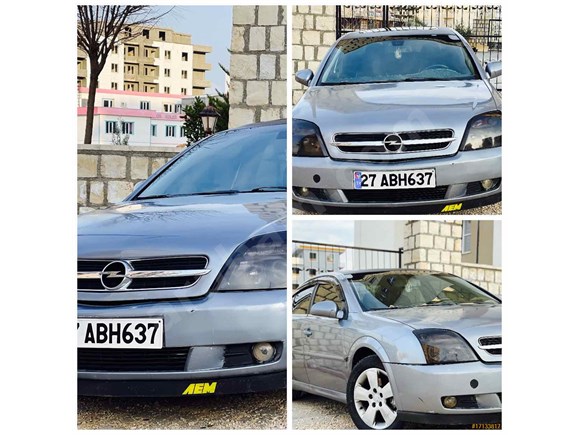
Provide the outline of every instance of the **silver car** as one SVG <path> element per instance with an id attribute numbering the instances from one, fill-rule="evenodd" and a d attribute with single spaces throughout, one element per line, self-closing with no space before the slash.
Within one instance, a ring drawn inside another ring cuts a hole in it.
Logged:
<path id="1" fill-rule="evenodd" d="M 281 121 L 244 127 L 219 133 L 185 150 L 150 177 L 120 204 L 80 216 L 78 222 L 78 394 L 83 395 L 110 396 L 184 396 L 250 392 L 285 388 L 286 381 L 286 123 Z"/>
<path id="2" fill-rule="evenodd" d="M 495 424 L 501 421 L 502 398 L 501 377 L 502 342 L 501 335 L 501 301 L 482 289 L 456 276 L 444 273 L 415 270 L 361 271 L 323 274 L 304 283 L 293 295 L 292 344 L 292 377 L 293 399 L 297 399 L 305 392 L 344 402 L 356 427 L 363 429 L 392 429 L 400 427 L 402 422 L 434 424 Z"/>
<path id="3" fill-rule="evenodd" d="M 501 61 L 488 63 L 484 68 L 465 39 L 453 29 L 439 28 L 423 30 L 392 30 L 352 32 L 339 39 L 329 50 L 316 73 L 306 69 L 296 73 L 296 81 L 309 87 L 293 111 L 293 198 L 296 206 L 321 212 L 368 210 L 373 208 L 394 213 L 454 211 L 496 202 L 501 199 L 501 96 L 488 80 L 501 74 Z"/>

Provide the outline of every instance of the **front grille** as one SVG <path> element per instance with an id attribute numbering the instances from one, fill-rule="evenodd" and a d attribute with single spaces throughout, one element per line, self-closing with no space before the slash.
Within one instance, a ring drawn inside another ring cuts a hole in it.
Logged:
<path id="1" fill-rule="evenodd" d="M 133 270 L 142 272 L 151 271 L 165 272 L 172 271 L 183 271 L 187 270 L 196 271 L 200 271 L 206 268 L 209 261 L 207 257 L 203 256 L 191 256 L 187 257 L 177 257 L 131 260 L 124 260 L 131 265 Z M 122 290 L 164 289 L 167 288 L 180 288 L 192 286 L 199 280 L 199 275 L 192 274 L 187 276 L 138 277 L 133 278 L 130 283 Z M 92 272 L 98 274 L 98 277 L 81 278 L 80 275 L 77 281 L 78 290 L 99 291 L 106 290 L 101 281 L 100 274 L 107 265 L 116 260 L 78 260 L 77 267 L 78 272 Z"/>
<path id="2" fill-rule="evenodd" d="M 78 348 L 77 355 L 78 371 L 84 371 L 123 372 L 141 372 L 150 371 L 155 372 L 184 371 L 190 347 L 177 347 L 175 348 L 151 349 L 108 349 Z"/>
<path id="3" fill-rule="evenodd" d="M 478 341 L 481 349 L 487 352 L 492 355 L 502 355 L 502 336 L 495 336 L 493 337 L 481 337 Z"/>
<path id="4" fill-rule="evenodd" d="M 440 186 L 433 188 L 403 189 L 368 190 L 342 190 L 349 202 L 354 203 L 390 202 L 394 203 L 401 202 L 429 201 L 445 199 L 448 186 Z"/>
<path id="5" fill-rule="evenodd" d="M 456 408 L 463 409 L 476 409 L 479 407 L 476 399 L 475 395 L 464 395 L 460 396 L 456 396 L 457 400 L 457 403 Z"/>
<path id="6" fill-rule="evenodd" d="M 401 138 L 402 144 L 401 149 L 395 152 L 400 153 L 405 153 L 423 151 L 432 151 L 447 148 L 454 138 L 454 134 L 453 130 L 447 129 L 442 130 L 415 131 L 394 133 L 388 132 L 366 133 L 340 133 L 335 135 L 333 145 L 343 152 L 348 153 L 370 153 L 393 154 L 386 149 L 383 143 L 384 139 L 391 134 L 396 134 Z"/>

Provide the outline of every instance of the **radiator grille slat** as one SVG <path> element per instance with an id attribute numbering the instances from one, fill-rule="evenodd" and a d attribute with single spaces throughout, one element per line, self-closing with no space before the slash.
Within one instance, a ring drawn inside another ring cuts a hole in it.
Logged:
<path id="1" fill-rule="evenodd" d="M 184 371 L 190 347 L 177 347 L 175 348 L 151 349 L 104 349 L 82 348 L 77 349 L 77 362 L 79 371 L 133 372 L 148 371 L 158 372 L 171 371 Z"/>

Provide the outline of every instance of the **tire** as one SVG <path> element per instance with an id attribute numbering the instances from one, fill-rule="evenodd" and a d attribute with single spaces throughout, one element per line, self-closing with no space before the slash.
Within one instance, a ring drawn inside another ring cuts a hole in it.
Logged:
<path id="1" fill-rule="evenodd" d="M 391 385 L 382 363 L 377 356 L 369 356 L 364 358 L 356 364 L 352 371 L 347 384 L 347 409 L 356 427 L 360 429 L 397 429 L 401 427 L 401 422 L 398 416 Z"/>
<path id="2" fill-rule="evenodd" d="M 292 390 L 292 401 L 298 400 L 302 398 L 303 397 L 305 393 L 301 391 L 296 390 Z"/>

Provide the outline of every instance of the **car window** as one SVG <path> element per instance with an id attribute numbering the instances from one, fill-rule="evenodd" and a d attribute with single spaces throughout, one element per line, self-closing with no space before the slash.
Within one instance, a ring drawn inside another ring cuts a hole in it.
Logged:
<path id="1" fill-rule="evenodd" d="M 326 283 L 321 283 L 316 291 L 314 299 L 314 304 L 324 301 L 331 301 L 336 303 L 339 310 L 344 310 L 345 306 L 345 302 L 340 288 L 337 284 L 329 282 L 324 282 Z"/>
<path id="2" fill-rule="evenodd" d="M 408 37 L 376 36 L 341 40 L 333 50 L 323 70 L 319 84 L 324 85 L 413 81 L 453 80 L 466 80 L 479 78 L 474 63 L 462 42 L 454 35 L 441 35 L 443 36 Z"/>
<path id="3" fill-rule="evenodd" d="M 314 285 L 303 289 L 297 292 L 293 297 L 293 309 L 292 314 L 308 314 L 310 306 L 311 296 L 313 292 L 317 285 Z"/>
<path id="4" fill-rule="evenodd" d="M 137 199 L 150 197 L 200 194 L 224 191 L 249 191 L 262 188 L 267 191 L 276 190 L 286 190 L 286 124 L 226 131 L 215 135 L 193 146 L 167 168 L 139 195 Z"/>
<path id="5" fill-rule="evenodd" d="M 472 284 L 456 276 L 442 273 L 438 274 L 417 271 L 413 272 L 386 272 L 356 276 L 351 281 L 357 297 L 364 311 L 380 310 L 384 309 L 434 305 L 487 304 L 499 304 L 499 301 Z"/>

